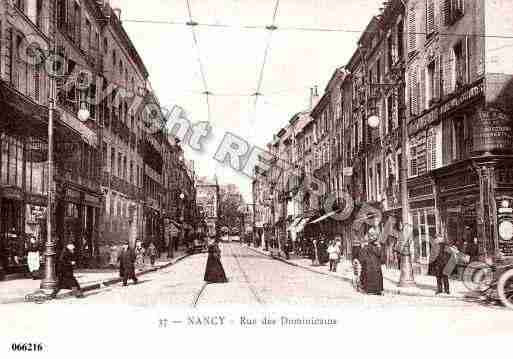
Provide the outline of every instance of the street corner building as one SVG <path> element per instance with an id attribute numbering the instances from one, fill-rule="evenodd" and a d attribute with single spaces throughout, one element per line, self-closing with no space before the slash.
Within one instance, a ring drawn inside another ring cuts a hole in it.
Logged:
<path id="1" fill-rule="evenodd" d="M 108 248 L 128 240 L 154 241 L 157 246 L 165 247 L 165 219 L 173 219 L 192 229 L 196 212 L 193 168 L 184 158 L 180 143 L 164 128 L 154 133 L 148 132 L 141 106 L 148 102 L 161 106 L 151 90 L 148 71 L 122 25 L 120 9 L 111 9 L 107 1 L 35 0 L 0 0 L 0 269 L 5 273 L 26 272 L 27 241 L 31 237 L 36 237 L 41 245 L 46 241 L 46 216 L 51 215 L 54 223 L 52 236 L 56 241 L 58 251 L 71 241 L 84 259 L 83 266 L 101 266 L 108 262 Z M 48 177 L 48 127 L 51 99 L 55 102 L 53 129 L 53 178 Z M 78 85 L 74 74 L 82 71 L 92 74 L 92 79 L 86 88 Z M 59 76 L 49 76 L 50 58 L 63 59 Z M 47 194 L 53 193 L 54 209 L 47 211 Z M 144 89 L 144 99 L 120 95 L 124 93 L 139 94 Z M 180 193 L 185 193 L 187 201 L 180 201 Z M 36 55 L 30 49 L 37 42 Z"/>
<path id="2" fill-rule="evenodd" d="M 427 273 L 431 253 L 430 238 L 440 235 L 476 260 L 492 263 L 513 260 L 513 106 L 513 65 L 510 60 L 513 54 L 513 39 L 500 34 L 511 34 L 513 26 L 505 12 L 511 11 L 511 3 L 504 0 L 394 0 L 385 3 L 378 16 L 372 17 L 357 43 L 357 48 L 345 66 L 335 69 L 324 93 L 318 96 L 316 87 L 311 89 L 310 106 L 292 117 L 268 145 L 268 152 L 277 159 L 264 169 L 256 168 L 252 185 L 255 207 L 255 231 L 264 246 L 267 237 L 278 239 L 276 246 L 280 249 L 282 241 L 292 237 L 293 242 L 309 241 L 323 234 L 329 237 L 342 236 L 343 254 L 350 258 L 352 247 L 360 245 L 363 235 L 354 234 L 352 224 L 362 204 L 366 202 L 383 213 L 381 228 L 390 217 L 397 218 L 397 230 L 404 221 L 413 225 L 412 260 L 416 272 Z M 349 193 L 355 205 L 353 214 L 343 221 L 332 220 L 346 205 L 342 193 Z M 387 265 L 397 267 L 399 258 L 394 253 L 394 240 L 386 242 Z M 324 184 L 313 189 L 305 180 L 308 176 Z"/>

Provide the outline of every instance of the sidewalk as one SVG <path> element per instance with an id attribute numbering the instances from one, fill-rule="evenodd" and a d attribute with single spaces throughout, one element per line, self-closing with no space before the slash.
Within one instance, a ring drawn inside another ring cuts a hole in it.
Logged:
<path id="1" fill-rule="evenodd" d="M 386 268 L 383 270 L 384 288 L 384 292 L 390 294 L 429 297 L 439 297 L 457 299 L 462 299 L 474 296 L 471 291 L 466 287 L 462 281 L 450 279 L 451 295 L 444 294 L 439 296 L 435 295 L 436 287 L 436 280 L 434 277 L 425 275 L 415 275 L 416 287 L 406 288 L 398 287 L 400 275 L 400 270 Z M 299 257 L 296 255 L 291 255 L 289 261 L 283 257 L 277 257 L 268 251 L 265 251 L 260 248 L 248 247 L 252 250 L 259 253 L 270 256 L 285 263 L 305 269 L 314 272 L 335 277 L 350 283 L 352 282 L 352 275 L 353 271 L 351 262 L 347 260 L 342 260 L 337 267 L 337 272 L 329 272 L 329 265 L 317 266 L 312 266 L 312 262 L 310 259 Z"/>
<path id="2" fill-rule="evenodd" d="M 111 269 L 93 269 L 79 270 L 75 271 L 75 276 L 84 292 L 98 289 L 104 286 L 110 286 L 121 282 L 122 280 L 119 276 L 119 268 Z M 26 279 L 17 279 L 13 280 L 0 281 L 0 304 L 8 304 L 24 302 L 25 296 L 39 289 L 40 280 Z M 140 269 L 136 269 L 136 274 L 139 276 L 165 268 L 174 264 L 180 261 L 188 256 L 184 249 L 174 253 L 174 259 L 168 259 L 164 253 L 160 259 L 158 259 L 153 267 L 149 263 L 149 259 L 145 258 L 145 267 Z M 56 298 L 62 298 L 71 295 L 71 291 L 63 290 Z"/>

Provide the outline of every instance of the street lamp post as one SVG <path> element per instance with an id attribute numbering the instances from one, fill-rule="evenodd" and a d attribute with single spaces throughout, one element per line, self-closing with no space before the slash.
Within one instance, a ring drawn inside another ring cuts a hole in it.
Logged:
<path id="1" fill-rule="evenodd" d="M 406 151 L 407 147 L 407 128 L 404 116 L 404 106 L 400 105 L 399 115 L 401 118 L 401 145 L 402 149 L 401 162 L 401 176 L 400 180 L 401 196 L 401 201 L 402 223 L 400 243 L 400 277 L 398 287 L 411 287 L 416 286 L 413 274 L 413 267 L 411 259 L 409 231 L 405 227 L 409 225 L 409 208 L 407 188 L 408 167 L 408 163 Z M 400 80 L 397 84 L 370 84 L 370 86 L 374 86 L 397 87 L 399 95 L 403 93 L 404 89 L 404 80 Z M 373 114 L 367 118 L 369 127 L 376 129 L 380 124 L 381 120 L 378 115 Z"/>
<path id="2" fill-rule="evenodd" d="M 57 74 L 55 73 L 56 67 L 49 71 L 49 96 L 48 119 L 48 135 L 47 186 L 47 203 L 46 226 L 47 235 L 45 244 L 44 259 L 45 257 L 44 270 L 44 274 L 40 284 L 40 290 L 26 296 L 26 300 L 36 302 L 51 299 L 53 294 L 58 286 L 58 280 L 56 270 L 56 243 L 53 237 L 53 225 L 52 221 L 56 186 L 54 176 L 54 119 L 56 108 L 57 87 L 56 80 Z M 78 119 L 83 122 L 87 121 L 90 117 L 90 113 L 86 106 L 79 101 L 79 108 L 77 114 Z M 56 12 L 54 10 L 53 23 L 54 27 L 53 31 L 52 48 L 53 54 L 56 54 L 57 29 Z"/>

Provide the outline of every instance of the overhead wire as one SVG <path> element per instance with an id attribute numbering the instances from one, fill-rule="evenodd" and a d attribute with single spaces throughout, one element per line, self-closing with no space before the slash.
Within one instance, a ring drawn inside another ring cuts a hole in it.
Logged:
<path id="1" fill-rule="evenodd" d="M 265 27 L 268 31 L 266 42 L 266 46 L 265 47 L 263 60 L 258 79 L 256 91 L 254 95 L 255 96 L 254 105 L 254 109 L 255 121 L 256 119 L 256 114 L 258 99 L 261 93 L 260 93 L 262 85 L 264 74 L 266 64 L 271 43 L 272 34 L 276 28 L 276 21 L 280 0 L 276 0 L 274 8 L 272 20 L 272 25 Z"/>
<path id="2" fill-rule="evenodd" d="M 189 22 L 185 24 L 190 26 L 194 45 L 196 49 L 197 55 L 197 60 L 199 65 L 201 77 L 204 89 L 204 93 L 206 101 L 207 109 L 208 122 L 211 122 L 211 110 L 210 101 L 209 97 L 210 93 L 207 82 L 204 66 L 201 57 L 201 53 L 198 39 L 194 27 L 198 24 L 193 21 L 192 11 L 190 3 L 190 0 L 186 0 L 186 5 L 189 18 Z"/>
<path id="3" fill-rule="evenodd" d="M 338 32 L 345 33 L 368 34 L 381 33 L 381 31 L 374 31 L 358 29 L 342 28 L 317 27 L 299 26 L 276 26 L 276 28 L 272 31 L 286 31 L 309 32 Z M 489 38 L 509 39 L 513 39 L 513 34 L 496 34 L 452 32 L 438 32 L 438 35 L 443 36 L 465 36 Z M 215 27 L 239 29 L 268 29 L 270 26 L 260 25 L 241 25 L 217 23 L 198 23 L 194 26 L 203 27 Z M 133 23 L 137 23 L 177 25 L 188 25 L 188 23 L 183 21 L 163 20 L 131 19 L 124 19 L 123 22 Z M 414 32 L 408 32 L 409 34 L 422 35 L 428 35 L 427 32 L 418 31 Z"/>

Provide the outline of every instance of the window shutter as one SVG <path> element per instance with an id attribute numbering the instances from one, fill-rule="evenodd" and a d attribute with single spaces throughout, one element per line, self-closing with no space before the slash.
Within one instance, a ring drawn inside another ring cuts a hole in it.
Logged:
<path id="1" fill-rule="evenodd" d="M 418 100 L 417 91 L 418 87 L 417 80 L 417 73 L 416 68 L 412 68 L 410 71 L 410 90 L 409 88 L 410 94 L 410 112 L 413 116 L 417 114 L 418 106 Z"/>
<path id="2" fill-rule="evenodd" d="M 451 4 L 453 0 L 442 0 L 442 10 L 443 22 L 446 26 L 451 24 Z"/>
<path id="3" fill-rule="evenodd" d="M 416 22 L 416 12 L 415 8 L 410 8 L 408 15 L 408 54 L 410 54 L 416 50 L 417 43 Z"/>
<path id="4" fill-rule="evenodd" d="M 428 36 L 432 34 L 435 30 L 435 9 L 434 0 L 427 0 L 426 7 L 426 36 Z"/>
<path id="5" fill-rule="evenodd" d="M 427 162 L 427 166 L 428 170 L 432 170 L 437 168 L 437 145 L 436 147 L 437 140 L 436 131 L 435 129 L 431 129 L 428 134 L 427 141 L 426 139 Z"/>
<path id="6" fill-rule="evenodd" d="M 413 142 L 412 145 L 410 149 L 410 175 L 413 176 L 417 176 L 417 161 L 416 146 Z"/>
<path id="7" fill-rule="evenodd" d="M 9 72 L 10 76 L 11 84 L 15 84 L 15 72 L 14 63 L 15 59 L 14 52 L 14 37 L 12 28 L 8 28 L 6 32 L 6 39 L 7 51 L 9 58 Z"/>
<path id="8" fill-rule="evenodd" d="M 67 27 L 68 35 L 74 38 L 74 28 L 75 24 L 74 15 L 74 1 L 72 0 L 67 0 Z"/>
<path id="9" fill-rule="evenodd" d="M 444 96 L 453 92 L 453 79 L 456 65 L 455 61 L 454 51 L 450 48 L 449 54 L 442 64 L 443 70 L 443 78 L 444 86 L 443 90 Z"/>
<path id="10" fill-rule="evenodd" d="M 419 104 L 419 108 L 418 113 L 420 113 L 426 109 L 426 71 L 425 67 L 419 68 L 420 76 L 420 80 L 418 84 L 418 89 L 419 98 L 418 100 Z"/>
<path id="11" fill-rule="evenodd" d="M 431 135 L 432 140 L 431 155 L 431 169 L 436 169 L 438 166 L 437 160 L 438 156 L 437 145 L 437 133 L 436 129 L 433 129 L 432 136 Z"/>
<path id="12" fill-rule="evenodd" d="M 442 69 L 440 65 L 442 58 L 441 54 L 435 58 L 435 62 L 434 81 L 434 91 L 433 91 L 435 99 L 440 99 L 441 97 L 441 91 L 440 91 L 442 83 L 441 84 L 442 73 Z"/>
<path id="13" fill-rule="evenodd" d="M 462 79 L 464 83 L 468 83 L 469 82 L 469 78 L 468 63 L 469 65 L 468 56 L 468 52 L 469 40 L 468 36 L 465 36 L 465 38 L 462 42 Z"/>
<path id="14" fill-rule="evenodd" d="M 432 168 L 432 151 L 433 149 L 432 144 L 433 140 L 432 135 L 430 130 L 426 139 L 426 154 L 427 166 L 428 170 L 431 170 Z"/>

